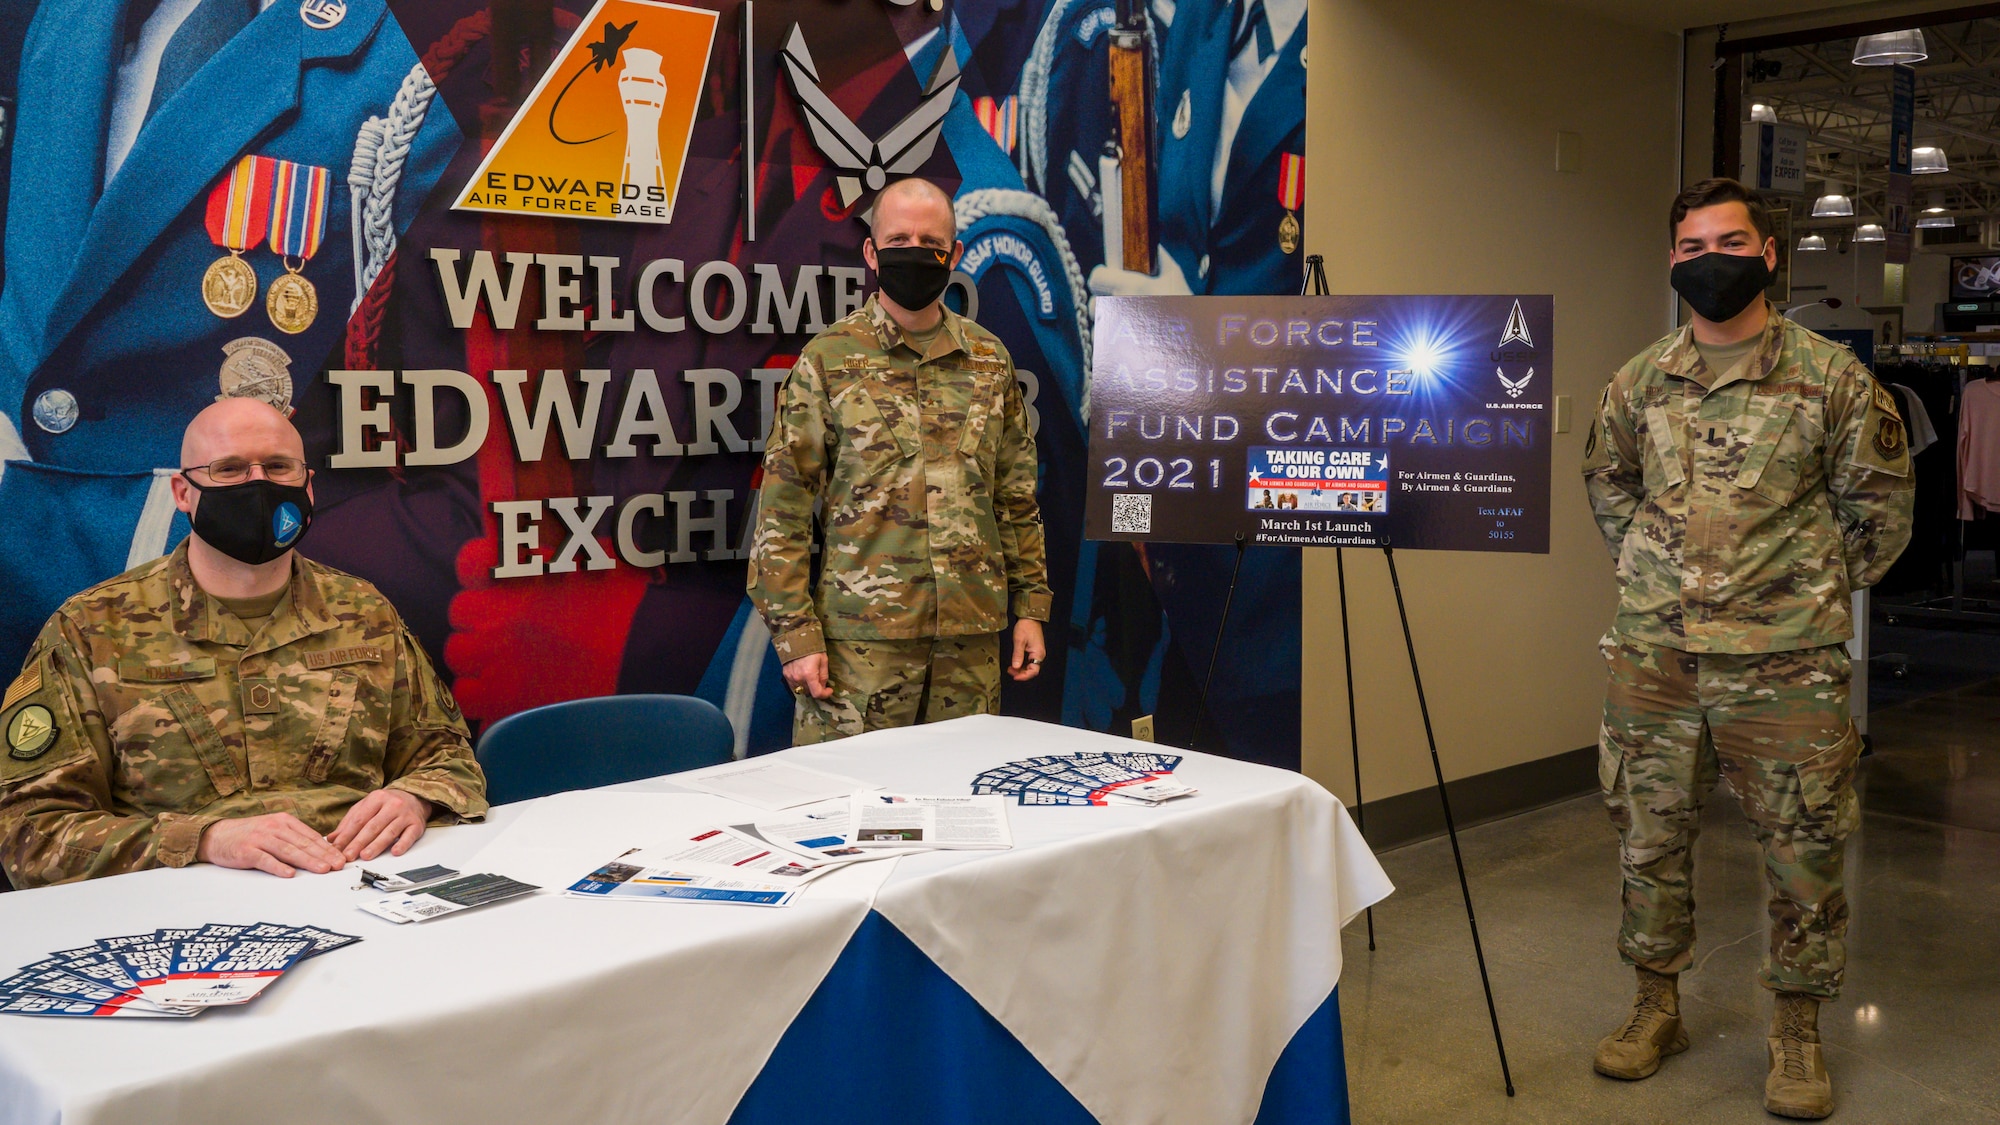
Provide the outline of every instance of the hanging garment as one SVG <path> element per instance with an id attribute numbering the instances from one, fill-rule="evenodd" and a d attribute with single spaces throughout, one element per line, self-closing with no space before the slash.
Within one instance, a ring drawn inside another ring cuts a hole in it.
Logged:
<path id="1" fill-rule="evenodd" d="M 1918 393 L 1911 387 L 1898 383 L 1889 385 L 1896 394 L 1907 432 L 1910 451 L 1913 457 L 1921 453 L 1938 440 L 1938 434 Z"/>
<path id="2" fill-rule="evenodd" d="M 1958 434 L 1958 507 L 1960 520 L 1972 520 L 1981 508 L 1988 512 L 2000 512 L 2000 382 L 1981 379 L 1968 381 L 1963 389 Z"/>

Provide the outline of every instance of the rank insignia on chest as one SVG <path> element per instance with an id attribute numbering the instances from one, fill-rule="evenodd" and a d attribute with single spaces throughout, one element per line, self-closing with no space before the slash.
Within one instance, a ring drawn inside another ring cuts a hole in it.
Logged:
<path id="1" fill-rule="evenodd" d="M 40 756 L 54 743 L 58 732 L 53 715 L 47 707 L 40 704 L 30 704 L 20 708 L 7 720 L 6 733 L 9 755 L 18 760 L 31 760 Z"/>

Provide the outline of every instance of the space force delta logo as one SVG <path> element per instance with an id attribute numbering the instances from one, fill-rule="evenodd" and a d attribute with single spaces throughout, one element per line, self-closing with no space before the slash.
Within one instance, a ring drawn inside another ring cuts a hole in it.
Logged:
<path id="1" fill-rule="evenodd" d="M 1514 302 L 1493 358 L 1497 361 L 1512 359 L 1532 359 L 1534 346 L 1520 301 Z M 1496 366 L 1496 375 L 1508 397 L 1517 399 L 1525 394 L 1535 370 L 1531 365 L 1523 375 L 1510 379 L 1501 367 Z M 1524 351 L 1511 353 L 1508 349 L 1510 344 L 1518 344 Z"/>
<path id="2" fill-rule="evenodd" d="M 719 14 L 652 0 L 599 0 L 508 125 L 455 202 L 454 209 L 651 223 L 670 222 L 682 175 Z"/>

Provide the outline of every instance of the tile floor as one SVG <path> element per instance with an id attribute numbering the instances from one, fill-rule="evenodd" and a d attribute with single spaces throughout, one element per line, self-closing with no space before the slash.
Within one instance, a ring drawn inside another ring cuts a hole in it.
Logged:
<path id="1" fill-rule="evenodd" d="M 1361 1125 L 1507 1122 L 1666 1125 L 1775 1121 L 1760 1110 L 1769 997 L 1754 981 L 1766 934 L 1760 858 L 1732 797 L 1719 790 L 1708 803 L 1697 851 L 1698 938 L 1695 967 L 1682 976 L 1682 1006 L 1694 1044 L 1646 1082 L 1626 1083 L 1599 1077 L 1589 1067 L 1595 1041 L 1613 1028 L 1634 982 L 1612 946 L 1618 915 L 1615 838 L 1594 796 L 1466 830 L 1460 835 L 1518 1096 L 1503 1091 L 1448 844 L 1441 838 L 1387 852 L 1380 858 L 1400 889 L 1374 912 L 1378 950 L 1369 953 L 1362 918 L 1346 929 L 1341 994 L 1353 1120 Z M 1892 1125 L 2000 1123 L 2000 741 L 2000 679 L 1875 712 L 1875 752 L 1863 770 L 1864 825 L 1849 843 L 1849 968 L 1845 995 L 1822 1011 L 1822 1030 L 1839 1107 L 1832 1121 Z"/>

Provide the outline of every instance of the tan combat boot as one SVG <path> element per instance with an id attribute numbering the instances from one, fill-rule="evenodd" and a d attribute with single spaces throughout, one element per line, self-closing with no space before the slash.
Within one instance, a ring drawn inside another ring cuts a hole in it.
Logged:
<path id="1" fill-rule="evenodd" d="M 1765 1110 L 1781 1117 L 1816 1120 L 1829 1116 L 1834 1109 L 1830 1078 L 1824 1064 L 1817 1027 L 1818 999 L 1801 993 L 1777 992 L 1768 1042 L 1769 1067 L 1765 1095 Z"/>
<path id="2" fill-rule="evenodd" d="M 1638 989 L 1632 1012 L 1618 1031 L 1601 1041 L 1597 1048 L 1593 1065 L 1597 1073 L 1624 1080 L 1643 1079 L 1658 1071 L 1662 1057 L 1684 1051 L 1690 1046 L 1678 1012 L 1677 976 L 1656 973 L 1642 967 L 1637 969 Z"/>

